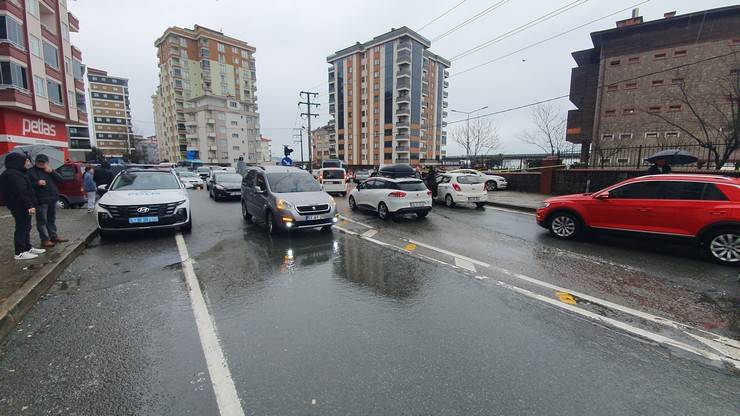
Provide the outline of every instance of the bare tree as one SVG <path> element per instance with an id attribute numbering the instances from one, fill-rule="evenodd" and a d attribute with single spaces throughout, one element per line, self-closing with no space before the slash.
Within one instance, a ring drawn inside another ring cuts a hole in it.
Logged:
<path id="1" fill-rule="evenodd" d="M 467 123 L 459 125 L 451 131 L 451 137 L 453 141 L 462 147 L 470 158 L 475 159 L 479 156 L 487 154 L 492 150 L 500 146 L 500 137 L 496 127 L 491 120 L 486 120 L 479 118 L 469 121 L 469 128 Z"/>
<path id="2" fill-rule="evenodd" d="M 620 164 L 612 160 L 615 156 L 623 155 L 625 150 L 636 145 L 638 141 L 631 133 L 627 135 L 624 135 L 608 137 L 602 137 L 593 142 L 592 147 L 593 153 L 598 157 L 590 165 L 602 167 L 608 165 L 612 166 Z"/>
<path id="3" fill-rule="evenodd" d="M 718 77 L 708 76 L 699 68 L 676 72 L 673 77 L 671 97 L 678 112 L 645 112 L 674 128 L 696 145 L 706 150 L 717 171 L 732 157 L 740 146 L 740 64 L 736 53 L 729 58 L 722 61 L 721 70 L 724 74 Z M 689 116 L 683 115 L 684 110 Z"/>
<path id="4" fill-rule="evenodd" d="M 525 143 L 534 145 L 541 149 L 545 152 L 554 155 L 559 153 L 566 148 L 565 132 L 566 120 L 563 114 L 554 106 L 550 103 L 543 103 L 532 108 L 530 114 L 535 128 L 524 132 L 518 138 Z"/>

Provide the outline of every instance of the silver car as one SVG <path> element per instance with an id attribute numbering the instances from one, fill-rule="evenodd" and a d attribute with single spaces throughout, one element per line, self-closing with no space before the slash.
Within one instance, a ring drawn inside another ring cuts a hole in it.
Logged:
<path id="1" fill-rule="evenodd" d="M 275 234 L 282 230 L 313 228 L 319 228 L 323 231 L 329 231 L 338 220 L 335 201 L 329 194 L 323 191 L 320 184 L 310 173 L 294 167 L 274 166 L 267 166 L 249 169 L 242 182 L 241 204 L 243 217 L 248 221 L 256 220 L 264 223 L 271 234 Z"/>

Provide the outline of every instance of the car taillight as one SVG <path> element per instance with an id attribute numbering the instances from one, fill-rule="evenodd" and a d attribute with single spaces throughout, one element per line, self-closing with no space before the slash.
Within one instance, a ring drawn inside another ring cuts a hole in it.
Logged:
<path id="1" fill-rule="evenodd" d="M 405 194 L 407 193 L 399 191 L 395 191 L 388 194 L 389 197 L 399 198 L 403 198 L 407 195 Z"/>
<path id="2" fill-rule="evenodd" d="M 456 183 L 453 183 L 452 185 L 454 190 L 460 192 L 462 191 L 460 186 Z"/>
<path id="3" fill-rule="evenodd" d="M 427 193 L 427 195 L 431 197 L 433 194 L 431 190 L 428 190 Z"/>
<path id="4" fill-rule="evenodd" d="M 85 194 L 84 188 L 82 187 L 81 186 L 80 191 L 82 194 Z"/>

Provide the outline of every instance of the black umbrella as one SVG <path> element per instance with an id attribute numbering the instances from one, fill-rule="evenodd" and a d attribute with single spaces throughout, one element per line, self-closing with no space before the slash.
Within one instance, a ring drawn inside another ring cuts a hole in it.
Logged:
<path id="1" fill-rule="evenodd" d="M 414 168 L 407 164 L 395 164 L 393 165 L 387 165 L 380 167 L 379 171 L 379 175 L 381 176 L 393 178 L 415 177 L 415 172 Z"/>
<path id="2" fill-rule="evenodd" d="M 685 151 L 677 149 L 671 149 L 669 150 L 665 150 L 658 152 L 646 159 L 648 162 L 655 163 L 658 159 L 663 159 L 670 165 L 676 165 L 696 163 L 698 161 L 697 157 Z"/>

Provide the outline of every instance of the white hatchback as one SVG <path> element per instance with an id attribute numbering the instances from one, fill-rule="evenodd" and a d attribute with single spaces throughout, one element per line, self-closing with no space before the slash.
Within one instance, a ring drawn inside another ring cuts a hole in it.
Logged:
<path id="1" fill-rule="evenodd" d="M 450 173 L 463 173 L 477 176 L 482 179 L 485 186 L 486 190 L 491 191 L 507 189 L 508 185 L 506 178 L 497 175 L 493 175 L 482 172 L 472 169 L 457 169 L 447 172 Z"/>
<path id="2" fill-rule="evenodd" d="M 436 197 L 439 201 L 443 201 L 448 207 L 452 207 L 460 203 L 474 203 L 477 207 L 482 208 L 487 201 L 488 196 L 485 188 L 484 181 L 480 176 L 463 173 L 447 173 L 437 177 L 437 193 Z"/>
<path id="3" fill-rule="evenodd" d="M 432 193 L 421 180 L 413 178 L 397 178 L 373 177 L 361 183 L 350 192 L 349 205 L 353 211 L 359 208 L 377 212 L 379 218 L 385 220 L 396 214 L 415 214 L 420 218 L 426 217 L 432 208 Z"/>
<path id="4" fill-rule="evenodd" d="M 345 169 L 341 168 L 322 168 L 319 172 L 318 179 L 321 184 L 323 191 L 329 193 L 338 193 L 344 196 L 347 196 L 349 179 Z"/>

